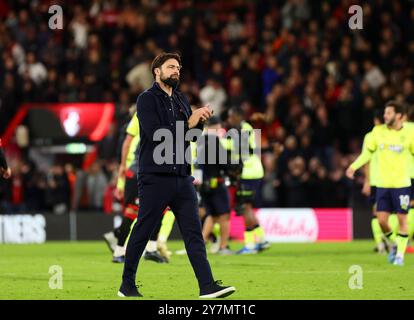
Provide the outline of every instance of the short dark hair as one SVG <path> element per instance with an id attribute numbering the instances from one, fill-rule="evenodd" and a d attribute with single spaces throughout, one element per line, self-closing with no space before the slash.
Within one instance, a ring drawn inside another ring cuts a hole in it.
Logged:
<path id="1" fill-rule="evenodd" d="M 406 113 L 406 107 L 404 103 L 401 103 L 397 101 L 393 100 L 390 101 L 389 101 L 385 104 L 385 108 L 388 107 L 393 107 L 396 113 L 401 113 L 399 114 L 405 115 Z"/>
<path id="2" fill-rule="evenodd" d="M 154 78 L 155 80 L 155 71 L 154 73 L 155 68 L 160 68 L 165 62 L 166 61 L 170 59 L 174 59 L 177 60 L 181 67 L 181 56 L 177 53 L 168 53 L 164 52 L 155 57 L 155 58 L 152 62 L 151 66 L 151 70 Z"/>

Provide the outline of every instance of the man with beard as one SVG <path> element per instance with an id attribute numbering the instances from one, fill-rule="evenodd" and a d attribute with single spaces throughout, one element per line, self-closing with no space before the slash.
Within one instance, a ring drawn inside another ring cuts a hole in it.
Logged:
<path id="1" fill-rule="evenodd" d="M 137 101 L 137 114 L 140 126 L 140 143 L 137 149 L 138 169 L 138 196 L 140 200 L 139 218 L 133 228 L 127 245 L 122 283 L 117 295 L 124 297 L 140 297 L 135 281 L 139 261 L 148 240 L 161 218 L 162 213 L 168 205 L 174 213 L 180 230 L 184 240 L 187 253 L 197 279 L 200 291 L 200 298 L 216 298 L 228 296 L 235 291 L 235 287 L 225 287 L 220 285 L 220 281 L 214 281 L 210 266 L 206 254 L 206 250 L 201 231 L 200 221 L 198 215 L 198 205 L 196 192 L 191 174 L 191 151 L 189 158 L 185 153 L 190 151 L 189 142 L 183 138 L 190 129 L 198 127 L 200 135 L 203 122 L 211 117 L 212 113 L 208 107 L 203 107 L 192 112 L 187 98 L 177 90 L 181 66 L 181 58 L 178 54 L 170 53 L 162 53 L 153 60 L 151 68 L 155 81 L 152 87 L 140 94 Z"/>
<path id="2" fill-rule="evenodd" d="M 361 192 L 368 197 L 368 201 L 372 206 L 372 211 L 371 228 L 375 243 L 376 243 L 375 252 L 382 254 L 386 253 L 388 250 L 387 242 L 376 215 L 376 200 L 377 178 L 378 173 L 377 158 L 377 152 L 374 152 L 371 157 L 370 161 L 364 167 L 365 181 Z M 398 219 L 396 215 L 390 215 L 389 220 L 389 224 L 394 233 L 398 234 Z M 381 110 L 376 110 L 373 120 L 374 126 L 381 125 L 383 124 L 383 116 Z M 361 153 L 368 152 L 371 151 L 366 150 L 366 146 L 370 144 L 369 141 L 372 136 L 372 131 L 365 135 Z M 406 122 L 403 126 L 408 126 Z"/>
<path id="3" fill-rule="evenodd" d="M 408 241 L 408 233 L 407 214 L 409 210 L 410 202 L 410 189 L 411 185 L 410 174 L 412 156 L 414 153 L 414 131 L 403 123 L 403 117 L 405 113 L 405 105 L 395 101 L 390 101 L 385 105 L 384 116 L 384 120 L 385 124 L 374 127 L 370 138 L 366 143 L 366 152 L 362 153 L 346 171 L 348 178 L 352 179 L 356 170 L 357 170 L 369 161 L 374 153 L 377 152 L 377 171 L 376 214 L 381 228 L 390 244 L 389 262 L 401 266 L 404 264 L 404 255 Z M 388 221 L 389 215 L 396 212 L 399 223 L 399 230 L 398 235 L 393 234 Z"/>

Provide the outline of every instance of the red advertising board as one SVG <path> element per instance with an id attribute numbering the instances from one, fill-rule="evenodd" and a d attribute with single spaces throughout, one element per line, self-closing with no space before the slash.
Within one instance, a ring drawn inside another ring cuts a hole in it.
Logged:
<path id="1" fill-rule="evenodd" d="M 305 242 L 328 241 L 351 241 L 353 237 L 352 216 L 352 209 L 346 208 L 313 209 L 309 208 L 288 208 L 284 209 L 276 208 L 263 208 L 255 210 L 256 215 L 265 231 L 267 240 L 271 242 Z M 232 211 L 230 234 L 233 239 L 243 239 L 243 233 L 245 229 L 243 217 L 238 217 Z"/>

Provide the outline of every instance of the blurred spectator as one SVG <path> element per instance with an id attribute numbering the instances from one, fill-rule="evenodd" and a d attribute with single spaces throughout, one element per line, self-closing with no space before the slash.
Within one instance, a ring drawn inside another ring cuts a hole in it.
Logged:
<path id="1" fill-rule="evenodd" d="M 279 195 L 277 191 L 280 186 L 280 181 L 278 178 L 278 174 L 276 164 L 276 160 L 280 155 L 283 151 L 283 146 L 279 143 L 274 143 L 270 151 L 271 152 L 264 152 L 262 158 L 265 171 L 265 175 L 263 179 L 262 194 L 262 201 L 265 206 L 275 206 L 280 205 L 278 202 Z"/>
<path id="2" fill-rule="evenodd" d="M 386 79 L 384 75 L 378 66 L 374 65 L 371 60 L 366 60 L 363 65 L 365 72 L 364 78 L 368 83 L 368 84 L 372 89 L 376 90 L 386 82 Z"/>
<path id="3" fill-rule="evenodd" d="M 308 185 L 307 185 L 309 177 L 308 173 L 306 171 L 305 160 L 301 157 L 298 156 L 288 161 L 288 173 L 284 175 L 283 180 L 285 191 L 286 203 L 286 207 L 309 207 L 308 190 Z"/>
<path id="4" fill-rule="evenodd" d="M 97 49 L 93 49 L 89 51 L 88 58 L 84 67 L 84 95 L 83 100 L 90 102 L 98 102 L 102 101 L 102 97 L 104 88 L 108 85 L 109 81 L 108 75 L 108 71 L 103 63 L 101 59 L 101 55 Z"/>
<path id="5" fill-rule="evenodd" d="M 316 157 L 309 160 L 309 179 L 307 185 L 308 189 L 307 192 L 309 199 L 309 205 L 312 207 L 329 207 L 332 202 L 330 198 L 331 197 L 330 192 L 331 194 L 332 183 L 329 178 L 327 170 Z"/>
<path id="6" fill-rule="evenodd" d="M 232 77 L 230 81 L 229 89 L 228 94 L 228 104 L 231 108 L 231 106 L 235 106 L 239 107 L 245 102 L 249 100 L 246 92 L 243 87 L 242 79 L 239 77 Z"/>
<path id="7" fill-rule="evenodd" d="M 67 163 L 64 165 L 64 169 L 67 176 L 70 188 L 70 200 L 73 197 L 76 183 L 76 170 L 72 163 Z"/>
<path id="8" fill-rule="evenodd" d="M 281 12 L 282 14 L 283 27 L 289 29 L 293 27 L 293 23 L 298 20 L 307 20 L 310 16 L 310 10 L 308 2 L 305 0 L 288 0 L 284 5 Z"/>
<path id="9" fill-rule="evenodd" d="M 59 101 L 64 102 L 74 102 L 78 101 L 79 90 L 77 82 L 75 73 L 73 72 L 68 72 L 66 75 L 65 81 L 63 85 L 61 86 L 60 93 Z"/>
<path id="10" fill-rule="evenodd" d="M 313 143 L 317 155 L 326 168 L 331 169 L 332 163 L 333 144 L 334 140 L 333 136 L 334 132 L 334 128 L 329 120 L 328 115 L 326 108 L 322 106 L 316 110 L 316 120 L 313 135 Z"/>
<path id="11" fill-rule="evenodd" d="M 222 85 L 218 80 L 213 77 L 208 79 L 206 85 L 200 91 L 200 98 L 203 105 L 210 105 L 215 115 L 220 115 L 223 110 L 224 104 L 227 99 L 227 95 Z"/>
<path id="12" fill-rule="evenodd" d="M 272 56 L 269 56 L 266 61 L 266 65 L 263 71 L 263 94 L 265 98 L 271 91 L 275 83 L 276 83 L 281 80 L 281 75 L 279 71 L 278 70 L 278 63 L 276 57 Z"/>
<path id="13" fill-rule="evenodd" d="M 151 67 L 152 57 L 148 56 L 145 56 L 142 61 L 137 64 L 130 70 L 126 76 L 126 80 L 131 88 L 135 92 L 141 92 L 145 90 L 151 86 L 154 79 L 152 74 Z"/>
<path id="14" fill-rule="evenodd" d="M 43 96 L 42 100 L 45 102 L 54 102 L 59 101 L 58 79 L 57 69 L 51 68 L 53 69 L 49 69 L 47 75 L 47 79 L 43 85 Z"/>
<path id="15" fill-rule="evenodd" d="M 35 53 L 31 52 L 28 52 L 26 58 L 26 62 L 19 67 L 19 73 L 22 75 L 26 73 L 28 74 L 30 78 L 36 85 L 40 85 L 42 82 L 46 80 L 47 76 L 47 70 L 43 63 L 40 62 L 36 60 L 36 58 Z"/>
<path id="16" fill-rule="evenodd" d="M 52 208 L 52 211 L 56 214 L 61 214 L 65 213 L 69 211 L 70 197 L 70 185 L 68 177 L 64 169 L 63 165 L 59 164 L 54 164 L 51 168 L 48 174 L 47 178 L 46 201 L 48 206 Z"/>
<path id="17" fill-rule="evenodd" d="M 46 176 L 42 172 L 38 171 L 36 165 L 32 162 L 28 162 L 23 165 L 22 169 L 24 185 L 24 190 L 23 192 L 26 205 L 26 209 L 30 212 L 38 210 L 46 210 L 46 203 L 47 183 Z"/>
<path id="18" fill-rule="evenodd" d="M 226 31 L 228 34 L 228 38 L 231 40 L 236 40 L 240 39 L 243 35 L 244 26 L 239 20 L 236 13 L 230 13 L 228 18 L 228 22 L 226 27 Z"/>
<path id="19" fill-rule="evenodd" d="M 334 108 L 336 116 L 336 121 L 338 133 L 338 137 L 340 141 L 341 151 L 345 152 L 349 152 L 348 145 L 350 138 L 355 136 L 359 132 L 355 130 L 355 120 L 358 120 L 355 110 L 355 100 L 352 94 L 352 82 L 346 82 L 339 90 L 339 94 L 336 102 Z"/>
<path id="20" fill-rule="evenodd" d="M 86 48 L 87 44 L 87 39 L 89 26 L 88 25 L 86 13 L 84 11 L 81 6 L 75 6 L 74 11 L 74 16 L 69 26 L 69 28 L 73 33 L 74 42 L 77 48 L 82 50 Z"/>
<path id="21" fill-rule="evenodd" d="M 23 172 L 24 163 L 19 160 L 13 160 L 10 165 L 13 173 L 10 179 L 3 181 L 3 196 L 4 196 L 2 205 L 4 213 L 23 213 L 26 209 L 25 197 L 24 190 L 25 189 L 24 182 L 24 170 Z"/>
<path id="22" fill-rule="evenodd" d="M 108 132 L 102 140 L 98 142 L 98 157 L 105 162 L 110 161 L 116 159 L 117 155 L 118 146 L 118 142 L 117 127 L 115 123 L 112 123 L 109 128 Z"/>
<path id="23" fill-rule="evenodd" d="M 279 158 L 277 160 L 277 172 L 282 173 L 287 172 L 288 168 L 288 164 L 290 160 L 300 155 L 300 150 L 298 149 L 298 145 L 296 137 L 292 135 L 291 135 L 286 138 L 285 145 L 285 147 Z"/>
<path id="24" fill-rule="evenodd" d="M 301 136 L 300 140 L 300 144 L 301 154 L 307 164 L 311 158 L 315 156 L 314 148 L 312 148 L 311 143 L 311 138 L 309 134 L 305 134 Z"/>
<path id="25" fill-rule="evenodd" d="M 89 202 L 88 201 L 88 206 L 90 209 L 101 210 L 103 206 L 103 202 L 105 190 L 108 182 L 106 177 L 99 162 L 95 162 L 91 167 L 86 178 L 86 184 Z"/>
<path id="26" fill-rule="evenodd" d="M 102 210 L 104 203 L 104 194 L 107 187 L 108 180 L 105 174 L 99 161 L 95 161 L 88 170 L 77 170 L 76 175 L 74 187 L 74 191 L 71 204 L 71 209 L 75 211 L 83 209 L 84 210 Z"/>

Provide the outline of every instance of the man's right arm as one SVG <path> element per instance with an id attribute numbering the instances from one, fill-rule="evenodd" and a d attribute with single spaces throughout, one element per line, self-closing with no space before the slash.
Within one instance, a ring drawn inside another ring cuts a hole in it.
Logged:
<path id="1" fill-rule="evenodd" d="M 371 158 L 373 153 L 376 149 L 376 147 L 377 149 L 375 136 L 377 131 L 375 129 L 367 134 L 366 133 L 364 140 L 361 154 L 360 155 L 351 165 L 351 167 L 355 170 L 357 170 L 370 161 Z"/>
<path id="2" fill-rule="evenodd" d="M 362 151 L 360 155 L 358 157 L 350 166 L 347 170 L 347 175 L 349 178 L 353 178 L 353 176 L 356 170 L 357 170 L 370 161 L 373 153 L 376 149 L 376 142 L 373 136 L 374 135 L 374 131 L 373 131 L 365 136 Z"/>
<path id="3" fill-rule="evenodd" d="M 355 170 L 357 170 L 370 161 L 370 160 L 372 156 L 373 152 L 368 149 L 367 149 L 363 151 L 356 160 L 349 166 Z"/>

